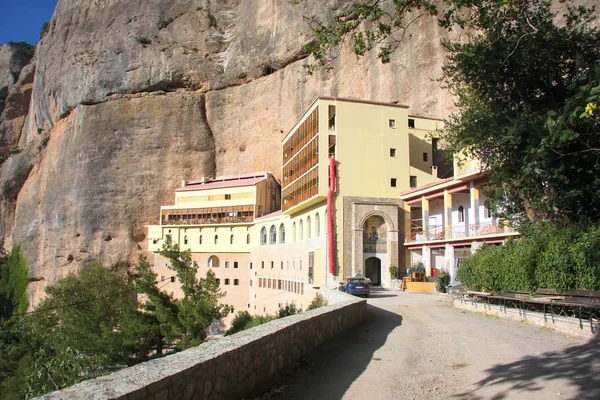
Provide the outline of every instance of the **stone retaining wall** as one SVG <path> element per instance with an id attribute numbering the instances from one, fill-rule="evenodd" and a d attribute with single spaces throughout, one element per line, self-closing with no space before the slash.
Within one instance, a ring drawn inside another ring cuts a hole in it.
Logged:
<path id="1" fill-rule="evenodd" d="M 66 389 L 44 395 L 40 399 L 113 399 L 126 400 L 149 399 L 224 399 L 241 398 L 249 393 L 260 384 L 272 378 L 281 370 L 291 365 L 301 357 L 321 344 L 362 320 L 366 314 L 366 301 L 335 290 L 323 289 L 323 295 L 329 302 L 328 306 L 273 321 L 233 335 L 204 343 L 197 347 L 159 359 L 148 361 L 103 377 L 83 382 Z"/>
<path id="2" fill-rule="evenodd" d="M 581 321 L 577 318 L 546 314 L 514 308 L 506 308 L 496 305 L 491 305 L 484 303 L 473 302 L 459 298 L 454 298 L 453 303 L 454 307 L 468 311 L 481 313 L 510 320 L 514 320 L 558 331 L 562 333 L 574 336 L 586 338 L 593 338 L 600 330 L 600 323 L 596 320 L 583 320 Z"/>

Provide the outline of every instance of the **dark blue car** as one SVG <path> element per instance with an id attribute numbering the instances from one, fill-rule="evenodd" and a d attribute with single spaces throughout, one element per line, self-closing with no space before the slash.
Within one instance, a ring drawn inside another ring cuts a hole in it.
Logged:
<path id="1" fill-rule="evenodd" d="M 370 293 L 370 287 L 369 283 L 365 278 L 361 277 L 350 277 L 346 279 L 345 292 L 352 295 L 363 296 L 368 297 Z"/>

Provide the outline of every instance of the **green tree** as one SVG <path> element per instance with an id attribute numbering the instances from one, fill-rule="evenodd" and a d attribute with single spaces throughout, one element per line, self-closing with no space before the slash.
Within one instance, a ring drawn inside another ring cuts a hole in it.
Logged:
<path id="1" fill-rule="evenodd" d="M 347 38 L 354 53 L 361 55 L 374 48 L 383 62 L 388 62 L 392 53 L 402 42 L 403 33 L 414 20 L 425 15 L 437 15 L 441 27 L 448 29 L 465 28 L 468 41 L 446 42 L 447 60 L 444 66 L 442 83 L 455 95 L 458 112 L 447 119 L 442 136 L 451 151 L 480 159 L 489 172 L 489 183 L 486 189 L 490 204 L 502 212 L 503 216 L 523 222 L 548 220 L 558 225 L 580 222 L 600 221 L 600 177 L 597 173 L 600 154 L 600 127 L 597 114 L 600 48 L 600 33 L 592 24 L 596 16 L 595 9 L 573 6 L 566 0 L 568 11 L 561 17 L 552 13 L 550 0 L 465 0 L 436 2 L 415 0 L 393 1 L 366 0 L 352 2 L 337 15 L 331 24 L 321 24 L 318 18 L 310 18 L 316 37 L 306 49 L 314 56 L 313 64 L 308 64 L 309 72 L 321 67 L 329 68 L 340 44 Z"/>
<path id="2" fill-rule="evenodd" d="M 181 339 L 177 344 L 178 348 L 184 349 L 197 345 L 206 339 L 206 330 L 215 319 L 220 319 L 228 314 L 230 307 L 218 302 L 226 294 L 220 291 L 219 284 L 213 272 L 209 270 L 204 278 L 198 278 L 198 265 L 192 262 L 190 250 L 181 251 L 177 245 L 166 242 L 159 253 L 170 261 L 170 266 L 176 274 L 182 290 L 185 297 L 174 301 L 178 308 L 179 329 L 181 333 Z"/>
<path id="3" fill-rule="evenodd" d="M 7 258 L 3 257 L 0 261 L 0 322 L 7 320 L 14 314 L 21 314 L 25 312 L 29 305 L 27 290 L 29 279 L 29 269 L 25 258 L 20 249 L 20 245 L 14 245 L 10 254 Z"/>
<path id="4" fill-rule="evenodd" d="M 131 350 L 132 344 L 138 342 L 140 338 L 127 336 L 128 330 L 124 329 L 124 321 L 132 319 L 138 313 L 135 293 L 128 279 L 126 269 L 119 266 L 111 269 L 103 267 L 100 263 L 95 263 L 83 269 L 78 276 L 71 274 L 46 288 L 46 297 L 29 317 L 33 335 L 40 345 L 32 354 L 32 373 L 28 381 L 30 393 L 37 395 L 42 394 L 49 389 L 61 388 L 83 380 L 109 372 L 131 363 L 131 357 L 140 351 Z"/>
<path id="5" fill-rule="evenodd" d="M 181 337 L 183 330 L 182 326 L 179 321 L 179 308 L 177 303 L 173 298 L 171 294 L 161 290 L 157 283 L 157 278 L 146 258 L 140 255 L 133 280 L 135 287 L 137 293 L 141 294 L 141 305 L 143 316 L 147 323 L 149 336 L 153 339 L 150 345 L 155 349 L 157 354 L 162 354 L 165 348 L 173 348 L 176 341 Z"/>

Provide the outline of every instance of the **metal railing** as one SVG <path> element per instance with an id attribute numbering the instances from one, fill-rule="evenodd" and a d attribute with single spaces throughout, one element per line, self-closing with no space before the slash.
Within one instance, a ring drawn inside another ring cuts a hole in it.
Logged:
<path id="1" fill-rule="evenodd" d="M 429 230 L 411 222 L 411 230 L 409 235 L 406 239 L 406 242 L 418 242 L 439 240 L 467 238 L 501 234 L 512 233 L 516 232 L 515 229 L 500 221 L 466 225 L 467 224 L 453 225 L 448 231 L 442 226 L 429 226 Z"/>

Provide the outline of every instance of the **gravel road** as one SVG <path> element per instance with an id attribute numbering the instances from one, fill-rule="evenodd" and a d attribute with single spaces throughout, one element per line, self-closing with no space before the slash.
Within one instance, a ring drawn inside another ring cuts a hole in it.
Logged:
<path id="1" fill-rule="evenodd" d="M 454 309 L 445 295 L 420 294 L 383 291 L 374 293 L 368 301 L 368 319 L 336 339 L 325 344 L 301 361 L 289 375 L 279 383 L 283 393 L 277 398 L 296 399 L 446 399 L 450 398 L 474 400 L 483 399 L 600 399 L 600 341 L 586 341 L 522 323 L 484 316 Z"/>

